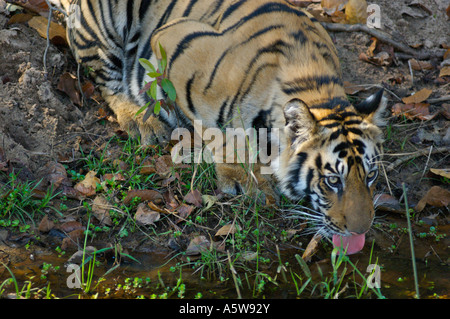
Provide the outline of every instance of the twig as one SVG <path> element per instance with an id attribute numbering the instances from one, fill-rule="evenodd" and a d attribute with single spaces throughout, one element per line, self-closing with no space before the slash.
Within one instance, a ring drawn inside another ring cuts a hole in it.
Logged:
<path id="1" fill-rule="evenodd" d="M 428 99 L 425 101 L 431 104 L 433 104 L 443 102 L 450 101 L 450 95 L 447 95 L 437 98 L 432 99 Z"/>
<path id="2" fill-rule="evenodd" d="M 420 60 L 425 60 L 435 56 L 438 57 L 443 56 L 446 50 L 438 50 L 434 53 L 430 52 L 419 52 L 404 44 L 398 42 L 392 39 L 389 34 L 378 30 L 374 28 L 370 28 L 366 25 L 360 24 L 355 24 L 351 25 L 347 24 L 321 22 L 322 26 L 328 31 L 335 32 L 363 32 L 375 37 L 379 40 L 392 46 L 396 49 L 403 52 L 408 54 Z"/>
<path id="3" fill-rule="evenodd" d="M 48 50 L 50 46 L 50 35 L 49 35 L 52 17 L 52 15 L 54 8 L 52 4 L 47 0 L 45 0 L 49 8 L 49 12 L 47 28 L 46 33 L 46 46 L 43 57 L 43 63 L 45 75 L 46 79 L 48 75 L 46 62 L 47 58 Z"/>
<path id="4" fill-rule="evenodd" d="M 386 167 L 386 171 L 389 172 L 393 170 L 398 166 L 405 162 L 410 160 L 416 157 L 421 156 L 429 155 L 437 153 L 447 152 L 449 151 L 448 147 L 437 147 L 439 148 L 435 148 L 431 151 L 428 151 L 428 149 L 424 150 L 422 150 L 409 154 L 409 155 L 399 159 L 390 164 Z M 388 155 L 390 154 L 385 154 Z"/>
<path id="5" fill-rule="evenodd" d="M 410 244 L 411 254 L 411 258 L 413 269 L 414 279 L 416 294 L 416 298 L 420 300 L 419 288 L 417 270 L 415 259 L 414 243 L 413 240 L 412 230 L 409 212 L 409 208 L 407 198 L 406 191 L 406 187 L 404 183 L 402 183 L 403 192 L 405 205 L 407 222 L 409 233 Z"/>

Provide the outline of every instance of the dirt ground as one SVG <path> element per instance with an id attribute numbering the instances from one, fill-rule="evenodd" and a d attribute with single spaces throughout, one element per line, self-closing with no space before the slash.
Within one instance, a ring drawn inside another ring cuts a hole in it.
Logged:
<path id="1" fill-rule="evenodd" d="M 394 40 L 413 47 L 422 52 L 430 53 L 429 63 L 432 67 L 424 70 L 413 70 L 413 83 L 408 60 L 411 56 L 396 50 L 397 59 L 387 65 L 379 65 L 361 60 L 360 55 L 367 52 L 371 43 L 371 36 L 362 32 L 333 32 L 332 36 L 339 53 L 344 79 L 352 84 L 364 85 L 364 89 L 354 94 L 354 98 L 359 99 L 366 97 L 381 86 L 385 87 L 388 100 L 388 125 L 386 129 L 385 158 L 386 170 L 380 173 L 377 191 L 388 194 L 397 200 L 402 200 L 402 182 L 407 185 L 410 204 L 413 208 L 432 186 L 437 185 L 448 189 L 449 184 L 438 177 L 430 175 L 429 168 L 449 168 L 450 125 L 448 119 L 449 100 L 438 100 L 450 94 L 450 77 L 439 77 L 440 69 L 450 64 L 450 60 L 443 61 L 443 54 L 450 45 L 450 18 L 446 14 L 448 0 L 393 1 L 378 0 L 372 2 L 380 5 L 382 30 L 390 34 Z M 34 181 L 42 178 L 42 169 L 48 162 L 74 163 L 82 156 L 79 149 L 81 144 L 87 150 L 101 148 L 119 129 L 114 117 L 105 115 L 110 113 L 102 99 L 95 95 L 86 103 L 77 105 L 63 92 L 57 89 L 61 75 L 67 72 L 77 76 L 77 67 L 68 48 L 51 44 L 48 50 L 47 61 L 48 76 L 44 71 L 43 58 L 47 41 L 25 23 L 7 24 L 11 16 L 2 6 L 6 3 L 0 0 L 0 147 L 3 151 L 3 155 L 9 162 L 9 169 L 20 171 L 19 179 Z M 394 104 L 402 103 L 401 99 L 424 88 L 431 89 L 429 110 L 431 114 L 439 113 L 431 119 L 423 121 L 419 119 L 403 121 L 401 117 L 391 115 Z M 442 216 L 440 223 L 449 224 L 448 208 L 444 207 L 436 212 Z M 88 80 L 83 76 L 83 84 Z"/>
<path id="2" fill-rule="evenodd" d="M 71 102 L 67 95 L 56 88 L 61 75 L 66 72 L 76 75 L 76 66 L 67 47 L 50 45 L 47 60 L 48 76 L 46 77 L 43 68 L 43 57 L 47 41 L 25 23 L 8 25 L 9 17 L 4 8 L 0 9 L 0 144 L 7 158 L 18 168 L 28 168 L 22 174 L 28 174 L 27 179 L 39 178 L 39 169 L 51 160 L 75 160 L 79 154 L 78 148 L 80 143 L 93 143 L 101 146 L 118 128 L 117 124 L 112 120 L 105 123 L 98 121 L 100 116 L 99 112 L 107 109 L 100 99 L 96 101 L 91 99 L 86 105 L 80 106 Z M 428 88 L 434 90 L 430 98 L 438 98 L 449 94 L 450 90 L 448 79 L 437 82 L 442 55 L 427 60 L 434 66 L 432 70 L 414 71 L 414 84 L 412 83 L 407 61 L 403 58 L 388 66 L 373 65 L 358 58 L 360 54 L 366 52 L 371 42 L 370 35 L 360 32 L 337 32 L 332 34 L 338 50 L 342 65 L 344 80 L 353 84 L 374 85 L 382 85 L 388 89 L 389 109 L 402 98 L 422 88 Z M 450 23 L 445 11 L 449 3 L 444 0 L 427 0 L 419 1 L 426 9 L 413 5 L 407 5 L 412 1 L 388 1 L 380 0 L 374 2 L 380 6 L 382 29 L 392 35 L 395 40 L 435 54 L 443 51 L 442 45 L 450 45 L 449 29 Z M 448 122 L 444 117 L 440 116 L 428 122 L 416 122 L 403 131 L 398 133 L 408 139 L 404 152 L 429 148 L 432 144 L 436 147 L 445 147 L 449 145 L 450 133 Z M 405 178 L 404 182 L 413 182 L 410 172 L 403 170 L 389 176 L 395 186 Z M 428 162 L 428 167 L 445 167 L 446 154 L 441 154 Z M 426 185 L 420 184 L 416 194 L 418 200 L 427 189 Z M 402 153 L 394 145 L 390 147 L 388 142 L 387 153 Z M 443 102 L 430 105 L 433 110 L 441 109 Z M 367 96 L 372 90 L 355 94 L 360 98 Z M 395 159 L 387 157 L 387 161 Z"/>

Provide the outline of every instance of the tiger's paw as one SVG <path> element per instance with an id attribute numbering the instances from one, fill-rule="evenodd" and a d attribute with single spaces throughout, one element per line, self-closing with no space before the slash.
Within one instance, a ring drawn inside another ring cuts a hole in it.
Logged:
<path id="1" fill-rule="evenodd" d="M 266 205 L 275 205 L 279 203 L 280 196 L 276 190 L 274 181 L 272 177 L 262 175 L 256 170 L 250 170 L 245 168 L 240 164 L 216 164 L 216 170 L 218 178 L 218 186 L 223 193 L 229 194 L 235 196 L 240 194 L 244 194 L 256 200 L 261 204 Z"/>

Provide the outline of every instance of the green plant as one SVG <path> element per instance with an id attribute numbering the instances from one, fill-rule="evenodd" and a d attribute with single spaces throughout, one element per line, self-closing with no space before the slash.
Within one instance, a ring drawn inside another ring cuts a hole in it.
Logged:
<path id="1" fill-rule="evenodd" d="M 145 110 L 147 110 L 143 118 L 144 122 L 153 113 L 158 114 L 162 108 L 169 112 L 169 109 L 173 109 L 173 103 L 176 99 L 176 91 L 171 81 L 166 78 L 165 74 L 167 63 L 167 56 L 165 51 L 161 45 L 159 44 L 160 51 L 162 56 L 161 60 L 158 60 L 158 65 L 156 69 L 149 60 L 142 58 L 138 59 L 141 65 L 147 72 L 147 76 L 153 79 L 153 80 L 145 84 L 144 88 L 142 89 L 140 93 L 146 92 L 150 99 L 136 114 L 136 116 L 143 112 Z M 161 99 L 157 98 L 158 85 L 167 95 L 169 100 Z"/>

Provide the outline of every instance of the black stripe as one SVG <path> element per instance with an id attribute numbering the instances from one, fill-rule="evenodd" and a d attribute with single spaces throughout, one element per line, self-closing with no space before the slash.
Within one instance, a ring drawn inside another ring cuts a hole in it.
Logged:
<path id="1" fill-rule="evenodd" d="M 291 81 L 283 83 L 283 92 L 286 94 L 293 94 L 308 90 L 319 90 L 322 86 L 327 85 L 333 84 L 341 86 L 343 85 L 342 80 L 336 76 L 331 76 L 326 75 L 322 76 L 312 76 L 304 78 L 297 78 Z"/>
<path id="2" fill-rule="evenodd" d="M 348 101 L 340 97 L 336 97 L 326 102 L 320 104 L 312 105 L 311 104 L 310 109 L 333 109 L 339 106 L 340 108 L 344 108 L 349 106 L 350 104 Z"/>
<path id="3" fill-rule="evenodd" d="M 150 0 L 142 0 L 140 5 L 139 12 L 139 23 L 141 23 L 145 15 L 148 11 L 149 6 L 150 6 L 152 1 Z M 135 0 L 131 0 L 133 1 Z"/>
<path id="4" fill-rule="evenodd" d="M 283 25 L 271 25 L 254 33 L 244 41 L 236 45 L 225 50 L 216 62 L 212 72 L 211 73 L 208 83 L 204 90 L 204 94 L 211 87 L 212 83 L 213 82 L 217 71 L 220 66 L 221 63 L 223 62 L 226 55 L 239 47 L 244 45 L 256 38 L 273 30 L 278 29 L 283 27 Z"/>
<path id="5" fill-rule="evenodd" d="M 195 74 L 187 81 L 186 86 L 186 98 L 190 111 L 194 114 L 196 114 L 196 111 L 192 101 L 191 90 L 192 90 L 192 86 L 196 76 L 196 74 Z"/>
<path id="6" fill-rule="evenodd" d="M 289 172 L 290 178 L 289 176 L 289 181 L 287 187 L 293 196 L 301 196 L 302 194 L 297 190 L 295 186 L 299 183 L 300 177 L 300 171 L 308 156 L 308 154 L 304 152 L 301 152 L 297 154 L 296 158 L 296 162 L 293 166 L 292 164 L 293 169 Z"/>
<path id="7" fill-rule="evenodd" d="M 336 146 L 333 150 L 334 153 L 340 152 L 341 151 L 347 149 L 349 145 L 348 144 L 347 142 L 342 142 Z"/>
<path id="8" fill-rule="evenodd" d="M 197 0 L 190 0 L 190 2 L 187 7 L 182 16 L 182 17 L 186 17 L 189 16 L 190 13 L 193 7 L 197 2 Z"/>
<path id="9" fill-rule="evenodd" d="M 304 188 L 304 193 L 309 195 L 310 193 L 311 195 L 311 185 L 314 173 L 314 169 L 312 168 L 311 167 L 308 171 L 308 173 L 306 179 L 306 185 L 307 185 L 305 189 Z"/>
<path id="10" fill-rule="evenodd" d="M 130 32 L 133 20 L 133 12 L 134 4 L 135 0 L 127 0 L 127 13 L 126 11 L 127 17 L 127 31 Z"/>
<path id="11" fill-rule="evenodd" d="M 216 120 L 217 126 L 218 128 L 222 129 L 224 124 L 224 117 L 223 119 L 224 112 L 228 102 L 228 97 L 222 104 L 219 112 L 217 122 Z"/>

